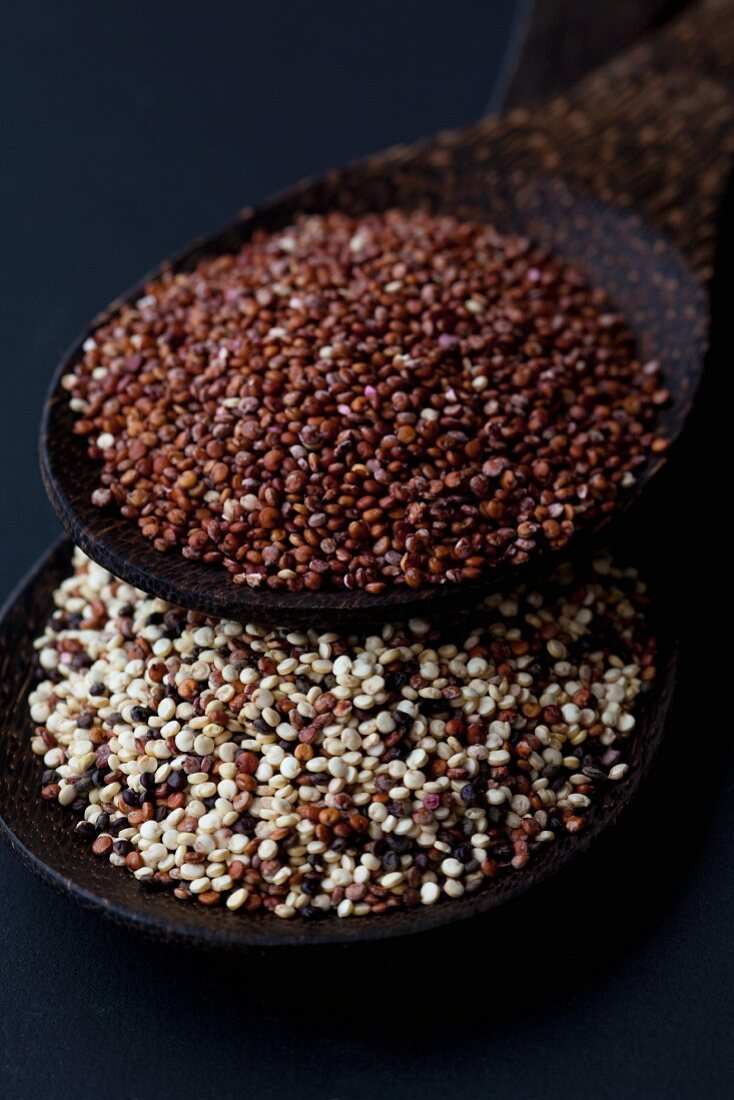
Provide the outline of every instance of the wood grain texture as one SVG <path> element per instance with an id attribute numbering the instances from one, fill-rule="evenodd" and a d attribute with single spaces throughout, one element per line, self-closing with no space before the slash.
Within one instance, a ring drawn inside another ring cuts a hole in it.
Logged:
<path id="1" fill-rule="evenodd" d="M 668 0 L 616 0 L 612 3 L 590 3 L 586 0 L 526 0 L 518 14 L 518 58 L 509 57 L 504 77 L 489 103 L 492 114 L 513 106 L 526 106 L 567 89 L 617 53 L 630 46 L 639 35 L 672 14 L 671 7 L 682 7 Z"/>
<path id="2" fill-rule="evenodd" d="M 526 232 L 566 260 L 584 269 L 593 283 L 604 286 L 632 325 L 642 357 L 660 359 L 673 400 L 660 416 L 660 429 L 672 442 L 680 435 L 701 376 L 708 323 L 708 300 L 704 285 L 710 274 L 718 207 L 734 148 L 734 98 L 728 81 L 734 74 L 734 0 L 705 0 L 667 28 L 531 114 L 525 108 L 409 147 L 400 147 L 294 188 L 255 209 L 246 209 L 231 226 L 164 263 L 123 298 L 139 298 L 145 281 L 166 269 L 190 270 L 203 255 L 237 249 L 256 227 L 280 228 L 297 213 L 341 209 L 353 214 L 395 205 L 416 206 L 494 222 L 502 232 Z M 88 460 L 84 441 L 72 434 L 73 418 L 59 380 L 78 360 L 84 338 L 119 307 L 117 301 L 83 333 L 64 359 L 53 380 L 42 423 L 40 445 L 43 477 L 52 503 L 70 535 L 91 557 L 136 586 L 186 607 L 217 615 L 298 625 L 348 620 L 363 621 L 434 612 L 459 600 L 472 605 L 482 594 L 511 582 L 517 571 L 500 565 L 481 581 L 415 591 L 397 587 L 379 596 L 345 590 L 295 593 L 255 590 L 233 584 L 223 569 L 157 552 L 129 520 L 90 504 L 99 470 Z M 644 467 L 634 488 L 621 494 L 619 513 L 636 501 L 665 460 L 657 456 Z M 599 526 L 583 531 L 575 546 L 599 532 Z M 522 572 L 548 564 L 538 556 Z"/>
<path id="3" fill-rule="evenodd" d="M 582 80 L 569 91 L 531 109 L 517 107 L 500 119 L 488 119 L 461 133 L 460 142 L 488 143 L 483 155 L 489 157 L 500 149 L 519 170 L 561 174 L 605 200 L 639 212 L 645 220 L 672 240 L 705 282 L 711 277 L 719 209 L 734 153 L 734 4 L 731 0 L 699 0 L 662 30 L 643 37 L 639 44 Z M 444 136 L 449 150 L 456 139 L 455 133 Z"/>
<path id="4" fill-rule="evenodd" d="M 316 924 L 300 921 L 284 921 L 265 913 L 248 914 L 185 904 L 169 894 L 148 893 L 130 874 L 94 857 L 88 845 L 74 831 L 75 816 L 66 808 L 40 800 L 41 761 L 31 753 L 30 740 L 34 727 L 27 712 L 27 695 L 33 679 L 33 639 L 42 629 L 52 608 L 52 590 L 70 573 L 72 545 L 64 539 L 49 550 L 12 595 L 0 615 L 0 831 L 11 848 L 40 879 L 87 907 L 92 907 L 119 922 L 162 937 L 210 946 L 251 947 L 358 942 L 417 933 L 479 915 L 513 898 L 556 873 L 588 848 L 593 839 L 615 822 L 648 771 L 661 742 L 674 687 L 677 656 L 676 634 L 664 615 L 666 601 L 653 602 L 653 620 L 660 642 L 659 676 L 650 692 L 641 697 L 630 772 L 622 782 L 608 785 L 602 798 L 589 812 L 587 830 L 574 836 L 568 835 L 549 845 L 524 868 L 488 883 L 478 894 L 430 907 L 349 920 L 330 916 Z"/>

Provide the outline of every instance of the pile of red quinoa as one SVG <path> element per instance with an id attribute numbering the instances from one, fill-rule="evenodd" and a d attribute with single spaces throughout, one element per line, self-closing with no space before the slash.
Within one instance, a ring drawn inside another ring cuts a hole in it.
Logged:
<path id="1" fill-rule="evenodd" d="M 187 558 L 222 564 L 237 583 L 291 590 L 344 586 L 379 593 L 394 585 L 424 586 L 479 577 L 500 563 L 521 563 L 543 548 L 562 548 L 576 530 L 611 510 L 649 456 L 667 446 L 655 433 L 655 408 L 667 401 L 654 364 L 639 363 L 631 333 L 602 290 L 589 287 L 583 276 L 524 239 L 501 235 L 490 226 L 395 210 L 356 219 L 340 214 L 306 217 L 272 235 L 260 232 L 236 254 L 204 259 L 193 272 L 163 275 L 86 341 L 83 361 L 63 380 L 91 459 L 103 464 L 94 501 L 134 519 L 159 551 L 178 547 Z"/>

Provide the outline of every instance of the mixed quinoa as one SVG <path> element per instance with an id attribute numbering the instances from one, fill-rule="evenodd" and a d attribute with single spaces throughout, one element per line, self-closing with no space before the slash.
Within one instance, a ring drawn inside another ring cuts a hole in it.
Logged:
<path id="1" fill-rule="evenodd" d="M 560 836 L 581 832 L 604 789 L 625 777 L 639 699 L 655 675 L 655 645 L 645 618 L 646 588 L 633 569 L 620 570 L 604 557 L 583 577 L 564 566 L 540 592 L 523 586 L 437 628 L 422 620 L 386 625 L 372 634 L 285 630 L 214 620 L 175 608 L 122 583 L 76 551 L 72 573 L 55 592 L 55 610 L 36 645 L 39 681 L 29 697 L 34 752 L 43 758 L 42 796 L 72 809 L 80 817 L 76 827 L 97 855 L 152 888 L 172 891 L 181 901 L 248 911 L 267 909 L 280 918 L 354 917 L 454 900 L 525 866 Z"/>

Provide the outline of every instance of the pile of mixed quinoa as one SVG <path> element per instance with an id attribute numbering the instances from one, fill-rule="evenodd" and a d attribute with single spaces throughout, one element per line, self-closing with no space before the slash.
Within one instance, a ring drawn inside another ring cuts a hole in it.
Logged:
<path id="1" fill-rule="evenodd" d="M 55 593 L 56 610 L 36 643 L 40 681 L 30 695 L 34 752 L 44 759 L 42 795 L 78 812 L 78 830 L 98 857 L 183 900 L 249 911 L 265 908 L 281 918 L 364 915 L 435 903 L 475 892 L 483 883 L 523 867 L 558 836 L 583 830 L 596 799 L 626 774 L 638 699 L 655 675 L 655 646 L 645 620 L 646 590 L 634 570 L 619 570 L 605 557 L 582 579 L 563 566 L 541 593 L 519 586 L 511 595 L 490 597 L 472 615 L 435 629 L 422 619 L 384 626 L 378 633 L 357 636 L 284 630 L 213 620 L 175 608 L 119 581 L 76 551 L 73 573 Z"/>

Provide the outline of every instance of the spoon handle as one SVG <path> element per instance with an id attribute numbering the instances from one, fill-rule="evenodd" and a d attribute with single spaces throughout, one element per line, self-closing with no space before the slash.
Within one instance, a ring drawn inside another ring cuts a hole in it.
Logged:
<path id="1" fill-rule="evenodd" d="M 572 86 L 588 74 L 637 42 L 643 32 L 661 18 L 666 5 L 666 0 L 617 0 L 612 4 L 589 4 L 588 0 L 522 0 L 516 35 L 516 46 L 511 51 L 486 113 L 495 113 L 515 107 L 539 102 Z"/>
<path id="2" fill-rule="evenodd" d="M 468 129 L 441 134 L 423 156 L 436 166 L 465 172 L 496 159 L 507 159 L 520 169 L 562 176 L 591 190 L 603 200 L 636 210 L 655 227 L 670 237 L 704 281 L 711 277 L 718 211 L 734 153 L 734 0 L 700 0 L 662 30 L 645 36 L 638 44 L 567 91 L 532 109 L 518 108 L 499 118 L 489 118 Z"/>

